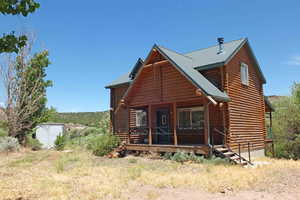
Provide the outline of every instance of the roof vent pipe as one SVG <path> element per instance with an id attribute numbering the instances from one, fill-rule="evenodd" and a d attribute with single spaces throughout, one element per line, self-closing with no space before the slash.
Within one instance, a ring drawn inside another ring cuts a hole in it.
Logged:
<path id="1" fill-rule="evenodd" d="M 220 54 L 224 52 L 223 46 L 224 42 L 224 38 L 222 37 L 218 38 L 217 39 L 219 47 L 218 54 Z"/>

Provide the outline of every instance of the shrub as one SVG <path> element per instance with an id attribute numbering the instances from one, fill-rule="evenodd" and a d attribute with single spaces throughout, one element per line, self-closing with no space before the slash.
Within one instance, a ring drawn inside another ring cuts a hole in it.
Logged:
<path id="1" fill-rule="evenodd" d="M 19 143 L 17 139 L 12 137 L 1 137 L 0 140 L 0 152 L 8 152 L 17 151 L 21 148 L 20 147 Z"/>
<path id="2" fill-rule="evenodd" d="M 80 131 L 81 130 L 75 129 L 72 130 L 65 133 L 69 138 L 70 139 L 72 139 L 77 138 L 81 136 Z"/>
<path id="3" fill-rule="evenodd" d="M 178 162 L 184 163 L 183 162 L 189 161 L 189 154 L 186 153 L 181 151 L 179 151 L 175 153 L 171 158 L 171 160 Z"/>
<path id="4" fill-rule="evenodd" d="M 217 157 L 213 156 L 207 159 L 202 156 L 198 156 L 193 153 L 186 153 L 181 151 L 177 151 L 173 156 L 171 153 L 166 153 L 164 156 L 165 159 L 169 159 L 174 161 L 183 163 L 184 162 L 191 161 L 195 163 L 200 163 L 217 165 L 222 164 L 230 164 L 230 162 L 228 159 L 224 159 Z"/>
<path id="5" fill-rule="evenodd" d="M 55 149 L 59 151 L 64 150 L 64 148 L 66 144 L 66 135 L 64 134 L 59 134 L 56 139 L 54 143 L 55 145 Z"/>
<path id="6" fill-rule="evenodd" d="M 206 160 L 205 158 L 203 163 L 217 165 L 227 165 L 231 164 L 229 160 L 230 159 L 224 158 L 226 159 L 223 159 L 219 157 L 217 157 L 213 155 L 213 156 L 207 159 Z"/>
<path id="7" fill-rule="evenodd" d="M 169 152 L 165 152 L 167 153 L 164 153 L 163 158 L 169 160 L 172 158 L 173 154 L 174 153 Z"/>
<path id="8" fill-rule="evenodd" d="M 119 144 L 119 138 L 111 134 L 105 134 L 101 135 L 98 135 L 93 137 L 88 141 L 87 148 L 92 151 L 93 154 L 97 156 L 103 156 L 107 154 L 113 150 L 113 148 L 117 147 Z"/>
<path id="9" fill-rule="evenodd" d="M 7 136 L 7 131 L 2 128 L 0 128 L 0 137 L 4 137 Z"/>
<path id="10" fill-rule="evenodd" d="M 281 98 L 273 102 L 275 107 L 275 111 L 273 114 L 273 125 L 272 130 L 274 143 L 275 157 L 281 158 L 296 159 L 294 160 L 300 159 L 300 83 L 294 83 L 293 87 L 292 85 L 291 95 L 286 97 Z"/>
<path id="11" fill-rule="evenodd" d="M 40 150 L 42 149 L 42 145 L 39 141 L 38 139 L 31 138 L 33 137 L 30 135 L 28 135 L 26 139 L 26 146 L 31 148 L 31 149 L 35 151 Z"/>
<path id="12" fill-rule="evenodd" d="M 89 128 L 86 128 L 82 130 L 80 135 L 85 136 L 91 135 L 95 135 L 103 133 L 99 128 L 91 127 L 87 127 Z"/>

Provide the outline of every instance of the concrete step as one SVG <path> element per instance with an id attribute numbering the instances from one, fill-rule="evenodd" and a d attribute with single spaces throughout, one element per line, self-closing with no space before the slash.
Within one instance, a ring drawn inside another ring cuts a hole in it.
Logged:
<path id="1" fill-rule="evenodd" d="M 220 152 L 225 152 L 230 150 L 227 148 L 216 148 L 216 150 Z"/>
<path id="2" fill-rule="evenodd" d="M 230 157 L 234 155 L 234 153 L 230 151 L 223 153 L 225 156 L 229 156 Z"/>

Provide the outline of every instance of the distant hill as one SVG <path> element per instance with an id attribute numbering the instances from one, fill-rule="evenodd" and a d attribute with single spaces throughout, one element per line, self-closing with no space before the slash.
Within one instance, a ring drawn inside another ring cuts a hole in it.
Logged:
<path id="1" fill-rule="evenodd" d="M 101 121 L 110 119 L 109 118 L 109 111 L 105 111 L 101 112 L 71 112 L 57 113 L 52 117 L 50 121 L 52 122 L 61 123 L 67 123 L 82 124 L 82 125 L 98 127 L 99 126 Z"/>
<path id="2" fill-rule="evenodd" d="M 268 98 L 271 103 L 286 97 L 287 96 L 285 96 L 271 95 L 269 96 L 268 97 Z"/>

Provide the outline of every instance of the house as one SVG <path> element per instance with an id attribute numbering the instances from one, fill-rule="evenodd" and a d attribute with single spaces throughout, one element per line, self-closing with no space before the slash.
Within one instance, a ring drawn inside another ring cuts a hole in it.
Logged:
<path id="1" fill-rule="evenodd" d="M 247 38 L 224 43 L 222 38 L 218 38 L 218 45 L 186 53 L 179 53 L 161 46 L 154 45 L 145 60 L 138 59 L 131 72 L 120 77 L 107 86 L 110 91 L 110 114 L 112 131 L 126 142 L 128 150 L 175 152 L 179 150 L 193 151 L 202 154 L 207 154 L 214 150 L 236 155 L 236 152 L 246 152 L 250 151 L 258 155 L 263 155 L 266 141 L 270 141 L 267 137 L 266 131 L 265 112 L 271 113 L 273 109 L 269 101 L 264 97 L 263 86 L 266 80 L 257 61 Z M 229 149 L 222 151 L 225 147 Z"/>

